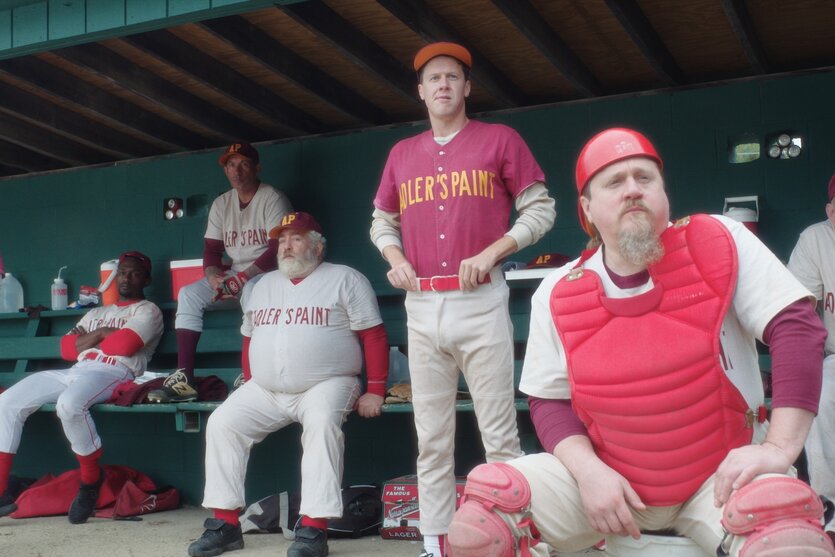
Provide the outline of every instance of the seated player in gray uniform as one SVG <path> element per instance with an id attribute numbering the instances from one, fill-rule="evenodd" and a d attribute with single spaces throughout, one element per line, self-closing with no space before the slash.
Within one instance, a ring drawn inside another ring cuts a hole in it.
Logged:
<path id="1" fill-rule="evenodd" d="M 287 557 L 322 557 L 328 554 L 326 531 L 328 518 L 343 516 L 341 489 L 344 441 L 341 425 L 355 408 L 362 418 L 380 415 L 388 370 L 388 341 L 371 285 L 363 275 L 350 267 L 323 262 L 326 242 L 320 226 L 310 214 L 300 212 L 286 215 L 269 236 L 278 240 L 278 270 L 265 274 L 245 298 L 242 331 L 245 338 L 243 355 L 244 369 L 251 368 L 251 378 L 235 391 L 209 418 L 206 436 L 206 481 L 203 505 L 215 515 L 205 521 L 203 535 L 187 548 L 191 557 L 212 556 L 244 546 L 238 515 L 245 504 L 244 489 L 246 469 L 251 447 L 271 433 L 297 421 L 302 427 L 301 496 L 300 521 L 295 530 L 295 541 L 288 550 Z M 364 355 L 368 387 L 363 395 L 359 380 Z"/>
<path id="2" fill-rule="evenodd" d="M 835 174 L 829 179 L 825 209 L 827 219 L 809 226 L 801 234 L 789 260 L 788 267 L 801 283 L 813 293 L 817 300 L 817 307 L 827 331 L 821 395 L 818 414 L 813 422 L 805 444 L 805 449 L 811 486 L 821 495 L 835 502 Z M 835 541 L 835 517 L 825 527 L 827 534 Z"/>
<path id="3" fill-rule="evenodd" d="M 7 489 L 13 458 L 19 446 L 24 423 L 29 416 L 44 404 L 56 402 L 56 412 L 61 421 L 64 432 L 80 465 L 81 487 L 69 510 L 69 521 L 74 524 L 83 523 L 93 514 L 104 476 L 98 463 L 102 453 L 102 443 L 90 413 L 90 406 L 108 400 L 117 385 L 143 374 L 163 332 L 162 313 L 156 305 L 144 299 L 143 289 L 151 283 L 151 263 L 148 257 L 135 250 L 120 255 L 116 279 L 119 297 L 117 303 L 90 310 L 61 341 L 61 357 L 76 364 L 67 369 L 33 372 L 0 395 L 0 516 L 9 515 L 17 508 Z"/>
<path id="4" fill-rule="evenodd" d="M 205 278 L 183 287 L 179 293 L 175 324 L 178 352 L 178 369 L 167 378 L 162 388 L 150 392 L 147 399 L 151 402 L 182 402 L 195 400 L 198 394 L 193 384 L 196 351 L 203 327 L 203 314 L 208 307 L 220 304 L 237 304 L 245 285 L 263 273 L 275 268 L 275 241 L 268 238 L 268 230 L 293 208 L 283 193 L 260 181 L 260 158 L 257 150 L 246 142 L 231 144 L 218 160 L 232 188 L 214 200 L 210 210 L 204 241 L 203 265 Z M 231 267 L 223 263 L 224 252 L 231 260 Z"/>

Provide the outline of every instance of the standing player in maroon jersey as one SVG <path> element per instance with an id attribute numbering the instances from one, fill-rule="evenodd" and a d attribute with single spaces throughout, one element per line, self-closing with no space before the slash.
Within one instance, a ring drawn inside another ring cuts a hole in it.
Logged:
<path id="1" fill-rule="evenodd" d="M 462 46 L 451 43 L 433 43 L 418 51 L 413 63 L 419 79 L 418 92 L 427 107 L 431 129 L 395 145 L 389 155 L 375 199 L 371 238 L 391 267 L 387 277 L 393 286 L 407 291 L 408 341 L 414 410 L 419 449 L 417 468 L 420 498 L 421 529 L 425 556 L 443 557 L 443 538 L 454 511 L 454 404 L 460 371 L 464 375 L 471 393 L 488 462 L 507 460 L 521 455 L 514 402 L 512 325 L 508 313 L 509 292 L 499 266 L 503 258 L 538 241 L 552 227 L 555 217 L 555 203 L 546 190 L 544 174 L 522 138 L 508 126 L 469 120 L 464 102 L 470 93 L 471 54 Z M 508 223 L 514 206 L 519 215 L 512 227 Z"/>

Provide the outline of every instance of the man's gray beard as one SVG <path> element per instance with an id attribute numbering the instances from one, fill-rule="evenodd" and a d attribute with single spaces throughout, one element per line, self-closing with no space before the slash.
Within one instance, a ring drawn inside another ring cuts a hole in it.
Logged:
<path id="1" fill-rule="evenodd" d="M 308 250 L 301 256 L 290 258 L 281 258 L 278 263 L 279 271 L 290 279 L 305 277 L 318 265 L 319 261 L 313 250 Z"/>
<path id="2" fill-rule="evenodd" d="M 643 219 L 634 219 L 634 226 L 621 231 L 618 236 L 618 251 L 621 257 L 630 264 L 646 267 L 660 260 L 664 254 L 664 250 L 654 229 L 649 215 L 645 214 Z"/>

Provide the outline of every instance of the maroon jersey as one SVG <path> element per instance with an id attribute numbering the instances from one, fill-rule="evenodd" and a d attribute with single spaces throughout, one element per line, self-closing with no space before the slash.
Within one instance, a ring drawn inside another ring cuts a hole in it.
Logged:
<path id="1" fill-rule="evenodd" d="M 503 125 L 470 121 L 448 144 L 440 145 L 434 140 L 431 130 L 397 143 L 390 152 L 374 202 L 375 207 L 383 211 L 401 213 L 403 251 L 420 277 L 456 274 L 463 259 L 476 255 L 507 232 L 513 199 L 529 186 L 545 181 L 544 174 L 524 141 L 513 129 Z"/>

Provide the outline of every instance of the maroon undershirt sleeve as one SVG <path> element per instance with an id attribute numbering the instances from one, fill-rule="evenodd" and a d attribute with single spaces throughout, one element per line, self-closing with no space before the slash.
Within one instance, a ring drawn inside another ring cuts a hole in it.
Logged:
<path id="1" fill-rule="evenodd" d="M 209 267 L 215 267 L 222 268 L 222 257 L 225 250 L 223 242 L 220 240 L 204 238 L 203 267 L 204 270 Z"/>
<path id="2" fill-rule="evenodd" d="M 571 406 L 571 401 L 567 399 L 544 399 L 531 396 L 528 400 L 531 420 L 535 428 L 540 443 L 548 453 L 552 453 L 557 444 L 567 437 L 574 435 L 587 435 L 587 430 Z"/>
<path id="3" fill-rule="evenodd" d="M 278 239 L 270 239 L 268 242 L 268 248 L 253 262 L 261 271 L 266 272 L 273 270 L 277 267 L 277 258 L 276 260 L 277 253 Z"/>
<path id="4" fill-rule="evenodd" d="M 806 298 L 790 304 L 770 321 L 763 334 L 763 340 L 769 347 L 772 363 L 771 377 L 772 381 L 772 408 L 788 407 L 805 409 L 817 414 L 822 382 L 822 369 L 826 336 L 826 330 L 810 302 Z"/>

